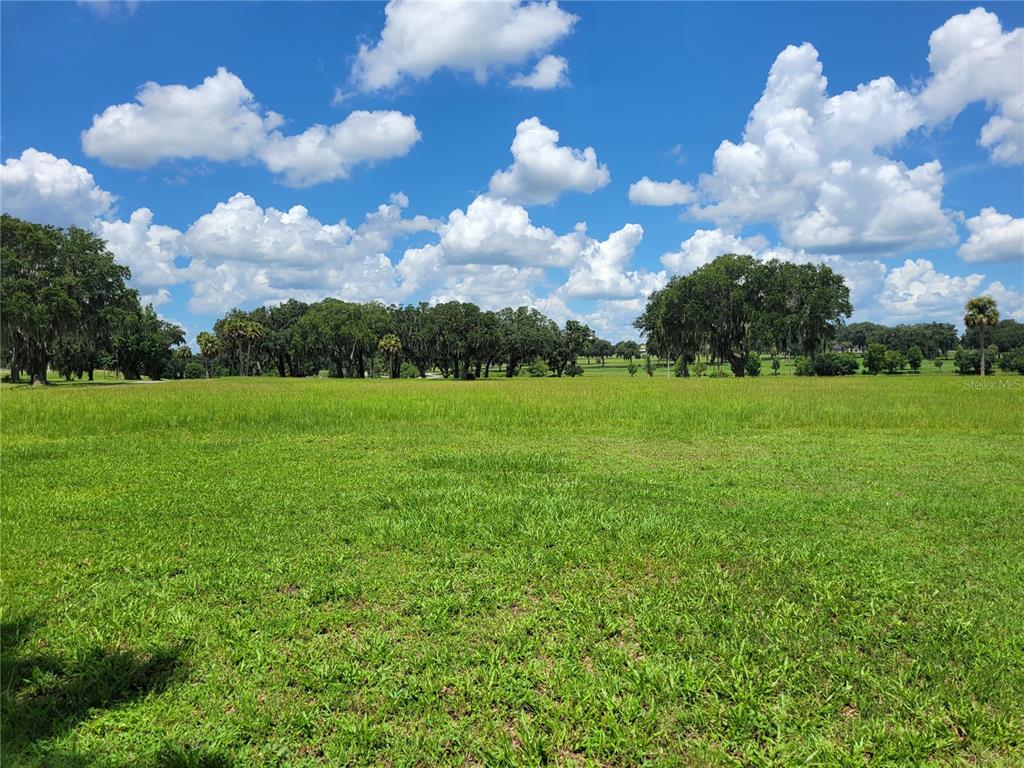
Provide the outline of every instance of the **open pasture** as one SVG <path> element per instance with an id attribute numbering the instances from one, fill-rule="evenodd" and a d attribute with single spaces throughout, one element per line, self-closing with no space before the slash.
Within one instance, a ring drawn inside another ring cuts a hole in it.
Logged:
<path id="1" fill-rule="evenodd" d="M 1020 765 L 1024 760 L 1024 450 L 1024 391 L 1011 376 L 971 381 L 954 376 L 652 380 L 641 374 L 553 380 L 436 381 L 233 379 L 124 386 L 4 389 L 2 436 L 3 764 L 132 766 L 363 765 Z"/>

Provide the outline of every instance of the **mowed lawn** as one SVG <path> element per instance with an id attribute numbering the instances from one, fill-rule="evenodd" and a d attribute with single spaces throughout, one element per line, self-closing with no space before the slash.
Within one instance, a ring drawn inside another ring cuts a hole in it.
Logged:
<path id="1" fill-rule="evenodd" d="M 950 376 L 653 380 L 643 376 L 457 381 L 228 380 L 2 390 L 2 764 L 6 766 L 495 765 L 1022 765 L 1024 756 L 1024 379 L 1001 376 L 982 382 Z"/>

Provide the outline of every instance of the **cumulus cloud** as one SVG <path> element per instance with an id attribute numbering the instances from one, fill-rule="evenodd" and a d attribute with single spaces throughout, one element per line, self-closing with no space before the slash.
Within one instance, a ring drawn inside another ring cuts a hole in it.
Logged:
<path id="1" fill-rule="evenodd" d="M 20 158 L 8 158 L 0 168 L 0 189 L 2 193 L 3 210 L 11 215 L 33 221 L 60 226 L 75 225 L 88 228 L 95 219 L 110 216 L 114 211 L 116 196 L 100 188 L 91 173 L 84 168 L 49 153 L 30 148 L 23 151 Z"/>
<path id="2" fill-rule="evenodd" d="M 773 64 L 763 94 L 749 116 L 741 144 L 724 140 L 714 154 L 714 172 L 700 177 L 700 189 L 704 202 L 691 210 L 692 215 L 732 228 L 764 220 L 776 225 L 784 242 L 791 247 L 837 252 L 891 251 L 952 244 L 957 236 L 950 215 L 942 209 L 942 169 L 936 160 L 912 168 L 877 152 L 900 138 L 921 120 L 913 95 L 899 89 L 890 78 L 882 78 L 830 98 L 816 49 L 806 44 L 786 47 Z"/>
<path id="3" fill-rule="evenodd" d="M 627 267 L 645 232 L 639 224 L 626 224 L 623 228 L 613 233 L 604 241 L 588 240 L 582 249 L 577 262 L 573 267 L 565 284 L 560 290 L 565 296 L 576 298 L 607 299 L 628 299 L 647 295 L 652 291 L 663 287 L 667 280 L 666 272 L 627 271 Z"/>
<path id="4" fill-rule="evenodd" d="M 504 199 L 481 195 L 474 199 L 464 211 L 460 209 L 453 210 L 440 228 L 440 245 L 449 263 L 498 264 L 545 266 L 567 266 L 575 257 L 579 249 L 576 233 L 560 236 L 550 229 L 533 225 L 525 208 L 511 203 Z"/>
<path id="5" fill-rule="evenodd" d="M 397 292 L 397 274 L 387 254 L 396 239 L 418 232 L 436 229 L 438 222 L 423 216 L 407 218 L 402 215 L 409 201 L 401 192 L 366 216 L 364 222 L 354 229 L 343 220 L 333 224 L 323 224 L 299 204 L 284 212 L 271 207 L 263 208 L 251 197 L 240 192 L 196 220 L 182 238 L 183 251 L 193 260 L 184 272 L 194 288 L 190 308 L 196 312 L 219 311 L 234 304 L 280 300 L 292 297 L 314 301 L 328 294 L 351 300 L 389 299 Z"/>
<path id="6" fill-rule="evenodd" d="M 1024 34 L 1024 27 L 1004 32 L 997 16 L 979 7 L 967 13 L 953 16 L 930 35 L 928 63 L 933 74 L 920 96 L 920 102 L 930 122 L 940 122 L 954 117 L 973 101 L 984 101 L 997 112 L 982 129 L 980 143 L 989 150 L 994 161 L 1011 165 L 1024 162 Z"/>
<path id="7" fill-rule="evenodd" d="M 591 146 L 582 150 L 558 146 L 559 133 L 541 123 L 540 118 L 532 117 L 519 123 L 511 148 L 514 161 L 506 170 L 495 172 L 490 181 L 490 195 L 505 198 L 513 202 L 525 204 L 542 204 L 554 202 L 564 191 L 591 193 L 607 185 L 611 179 L 607 166 L 598 162 L 595 150 Z"/>
<path id="8" fill-rule="evenodd" d="M 528 74 L 520 74 L 511 80 L 511 84 L 515 86 L 537 90 L 549 90 L 569 86 L 568 73 L 568 63 L 565 58 L 552 55 L 547 55 L 538 61 L 533 71 Z"/>
<path id="9" fill-rule="evenodd" d="M 518 0 L 494 0 L 487 2 L 472 0 L 453 0 L 443 3 L 391 0 L 385 8 L 386 21 L 379 39 L 374 43 L 361 45 L 351 73 L 352 80 L 360 90 L 369 91 L 394 87 L 407 78 L 423 80 L 442 69 L 471 73 L 478 82 L 485 82 L 494 71 L 522 63 L 543 52 L 570 33 L 577 17 L 562 10 L 555 0 L 525 3 Z"/>
<path id="10" fill-rule="evenodd" d="M 262 109 L 240 78 L 222 67 L 197 86 L 145 84 L 138 93 L 135 102 L 110 106 L 81 134 L 84 153 L 111 165 L 128 168 L 147 168 L 164 159 L 203 159 L 222 162 L 261 160 L 272 172 L 281 174 L 286 185 L 304 186 L 348 177 L 352 165 L 405 155 L 420 138 L 414 118 L 396 111 L 354 111 L 343 121 L 332 126 L 316 125 L 297 135 L 282 135 L 283 116 Z"/>
<path id="11" fill-rule="evenodd" d="M 979 215 L 966 220 L 966 225 L 970 233 L 968 240 L 961 245 L 957 252 L 960 257 L 969 262 L 991 262 L 1024 259 L 1024 218 L 1016 218 L 999 212 L 994 208 L 988 207 L 981 210 Z"/>
<path id="12" fill-rule="evenodd" d="M 755 255 L 766 247 L 767 241 L 761 236 L 743 238 L 714 229 L 697 229 L 691 237 L 681 243 L 678 251 L 664 253 L 661 258 L 662 264 L 674 274 L 687 274 L 709 263 L 719 256 L 727 253 Z"/>
<path id="13" fill-rule="evenodd" d="M 906 259 L 902 265 L 889 271 L 885 279 L 882 291 L 878 298 L 878 303 L 891 319 L 897 320 L 941 317 L 945 318 L 962 317 L 964 306 L 968 299 L 978 294 L 985 277 L 981 273 L 958 277 L 938 272 L 929 259 Z"/>
<path id="14" fill-rule="evenodd" d="M 694 190 L 689 184 L 685 184 L 676 179 L 666 182 L 653 181 L 649 177 L 645 176 L 638 181 L 630 185 L 628 192 L 629 201 L 635 205 L 658 206 L 672 206 L 693 203 L 696 199 L 696 194 Z"/>
<path id="15" fill-rule="evenodd" d="M 95 232 L 106 241 L 111 252 L 119 263 L 129 267 L 131 271 L 131 284 L 144 293 L 149 292 L 158 298 L 152 301 L 155 305 L 169 299 L 169 293 L 161 300 L 162 292 L 157 290 L 183 281 L 183 273 L 175 266 L 175 259 L 179 253 L 179 241 L 182 233 L 174 228 L 153 223 L 153 212 L 147 208 L 140 208 L 133 212 L 128 221 L 97 221 L 94 225 Z"/>

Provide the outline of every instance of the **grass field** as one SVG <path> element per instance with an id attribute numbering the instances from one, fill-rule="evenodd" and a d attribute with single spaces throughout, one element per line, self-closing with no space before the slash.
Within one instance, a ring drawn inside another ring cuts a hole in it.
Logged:
<path id="1" fill-rule="evenodd" d="M 2 762 L 4 766 L 495 765 L 1023 765 L 1024 754 L 1024 393 L 1019 376 L 970 381 L 953 376 L 654 380 L 589 374 L 581 379 L 477 381 L 214 380 L 139 386 L 8 388 L 2 392 Z"/>

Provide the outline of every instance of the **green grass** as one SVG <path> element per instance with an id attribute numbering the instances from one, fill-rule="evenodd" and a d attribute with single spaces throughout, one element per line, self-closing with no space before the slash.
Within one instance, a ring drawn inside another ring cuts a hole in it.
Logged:
<path id="1" fill-rule="evenodd" d="M 654 380 L 588 376 L 578 379 L 456 381 L 220 380 L 114 387 L 7 388 L 2 391 L 2 762 L 6 766 L 495 765 L 1024 765 L 1024 411 L 1020 378 L 969 382 L 954 376 Z"/>

